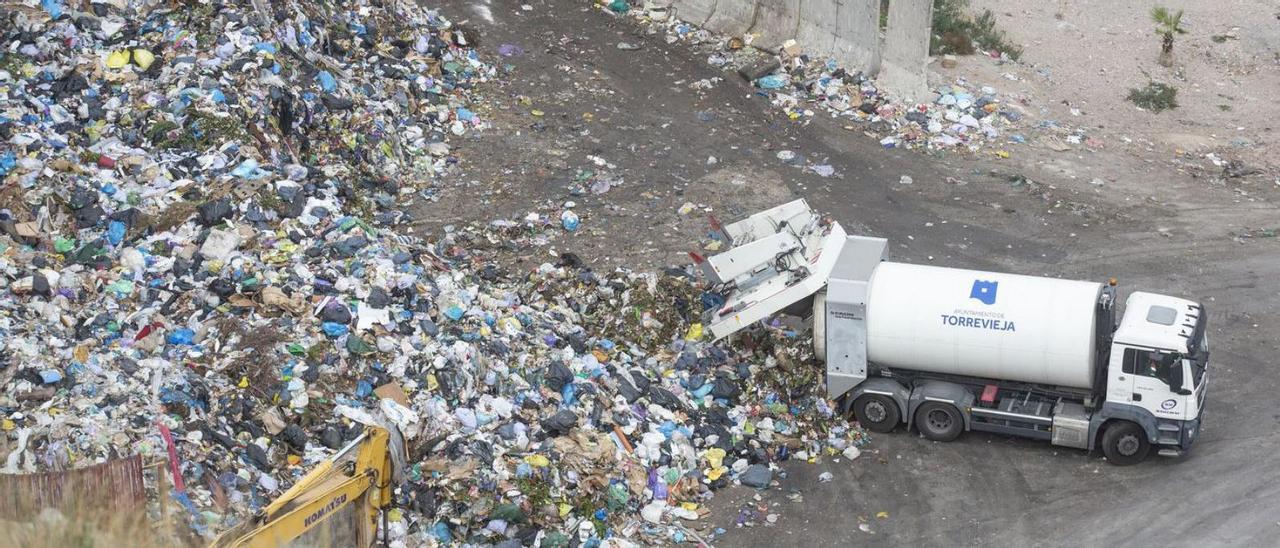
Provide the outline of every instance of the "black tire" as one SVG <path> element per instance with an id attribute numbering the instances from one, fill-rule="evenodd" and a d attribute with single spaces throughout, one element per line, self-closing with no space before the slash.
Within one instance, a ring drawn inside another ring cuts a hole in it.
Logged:
<path id="1" fill-rule="evenodd" d="M 1120 421 L 1107 426 L 1102 438 L 1102 450 L 1108 461 L 1112 464 L 1120 466 L 1127 466 L 1142 462 L 1148 456 L 1150 445 L 1146 433 L 1139 425 L 1126 421 Z"/>
<path id="2" fill-rule="evenodd" d="M 953 441 L 964 431 L 964 418 L 956 407 L 947 403 L 930 401 L 920 405 L 915 414 L 915 424 L 917 428 L 927 439 L 946 442 Z"/>
<path id="3" fill-rule="evenodd" d="M 895 401 L 887 396 L 876 394 L 868 394 L 860 397 L 854 402 L 853 409 L 855 417 L 862 426 L 874 432 L 883 433 L 891 432 L 900 422 L 900 411 Z"/>

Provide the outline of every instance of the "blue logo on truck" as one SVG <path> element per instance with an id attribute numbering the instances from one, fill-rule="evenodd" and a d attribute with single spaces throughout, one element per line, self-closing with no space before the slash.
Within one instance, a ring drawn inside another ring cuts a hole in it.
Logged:
<path id="1" fill-rule="evenodd" d="M 994 304 L 996 300 L 998 282 L 994 281 L 975 280 L 971 290 L 970 298 L 976 299 L 988 305 Z"/>
<path id="2" fill-rule="evenodd" d="M 985 330 L 1004 331 L 1017 331 L 1014 322 L 1010 319 L 1006 319 L 1005 314 L 999 311 L 987 310 L 972 310 L 956 309 L 954 314 L 941 314 L 942 325 L 965 327 Z M 974 280 L 969 297 L 977 300 L 987 305 L 994 305 L 997 298 L 998 281 L 976 280 Z"/>

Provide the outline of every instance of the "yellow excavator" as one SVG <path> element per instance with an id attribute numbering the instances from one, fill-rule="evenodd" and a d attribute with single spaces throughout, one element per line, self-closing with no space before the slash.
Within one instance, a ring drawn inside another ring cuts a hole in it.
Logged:
<path id="1" fill-rule="evenodd" d="M 385 532 L 385 511 L 391 508 L 394 489 L 406 460 L 404 443 L 394 426 L 390 430 L 375 426 L 367 426 L 364 432 L 332 457 L 324 461 L 279 497 L 249 519 L 219 536 L 211 545 L 216 548 L 236 547 L 271 548 L 288 545 L 313 546 L 371 546 L 375 541 L 381 515 Z"/>

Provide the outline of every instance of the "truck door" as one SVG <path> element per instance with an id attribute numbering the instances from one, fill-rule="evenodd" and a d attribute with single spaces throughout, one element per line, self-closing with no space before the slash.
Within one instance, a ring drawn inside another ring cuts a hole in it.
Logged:
<path id="1" fill-rule="evenodd" d="M 1169 370 L 1173 367 L 1182 367 L 1181 361 L 1177 354 L 1152 350 L 1128 348 L 1124 354 L 1124 364 L 1122 370 L 1126 377 L 1132 378 L 1130 404 L 1149 410 L 1155 417 L 1170 419 L 1182 419 L 1185 412 L 1185 406 L 1179 404 L 1183 398 L 1172 392 L 1168 386 Z"/>
<path id="2" fill-rule="evenodd" d="M 1129 360 L 1129 353 L 1133 350 L 1117 347 L 1111 352 L 1108 373 L 1106 401 L 1122 404 L 1128 404 L 1132 403 L 1134 373 Z"/>

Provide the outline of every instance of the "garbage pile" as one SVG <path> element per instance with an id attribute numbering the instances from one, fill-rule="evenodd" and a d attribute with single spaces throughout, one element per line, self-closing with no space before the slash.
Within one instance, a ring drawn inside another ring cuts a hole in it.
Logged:
<path id="1" fill-rule="evenodd" d="M 977 86 L 963 79 L 935 88 L 936 97 L 928 102 L 906 104 L 882 92 L 873 80 L 860 72 L 848 72 L 832 59 L 807 54 L 801 44 L 789 39 L 775 54 L 750 47 L 753 35 L 723 36 L 672 17 L 666 7 L 646 4 L 643 8 L 621 10 L 666 36 L 667 43 L 683 42 L 706 56 L 708 64 L 735 73 L 752 83 L 759 95 L 766 97 L 792 120 L 805 124 L 819 114 L 850 122 L 848 129 L 860 128 L 879 139 L 882 146 L 942 150 L 964 149 L 975 152 L 1026 142 L 1026 137 L 1018 132 L 1028 111 L 1018 101 L 1002 96 L 991 86 Z M 716 83 L 704 80 L 690 86 L 695 89 L 705 89 Z M 997 155 L 1008 156 L 1008 151 L 993 150 Z M 607 8 L 617 13 L 614 3 Z"/>
<path id="2" fill-rule="evenodd" d="M 431 242 L 406 234 L 403 211 L 459 160 L 446 140 L 484 126 L 471 90 L 498 74 L 474 53 L 472 33 L 411 2 L 266 2 L 167 4 L 121 1 L 0 4 L 0 9 L 0 237 L 0 425 L 5 473 L 75 468 L 120 455 L 163 457 L 174 450 L 186 490 L 176 493 L 193 533 L 208 538 L 268 503 L 372 422 L 396 425 L 408 439 L 409 467 L 388 520 L 393 546 L 474 542 L 562 546 L 608 538 L 639 544 L 707 539 L 681 523 L 703 517 L 711 491 L 732 483 L 767 487 L 784 459 L 854 454 L 867 438 L 830 409 L 805 338 L 778 325 L 760 326 L 734 348 L 708 344 L 698 322 L 704 298 L 687 271 L 597 273 L 572 253 L 529 272 L 506 271 L 496 257 L 514 247 L 538 247 L 571 228 L 559 210 L 448 231 Z M 622 181 L 595 173 L 580 178 L 585 192 L 601 193 Z"/>

